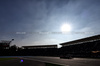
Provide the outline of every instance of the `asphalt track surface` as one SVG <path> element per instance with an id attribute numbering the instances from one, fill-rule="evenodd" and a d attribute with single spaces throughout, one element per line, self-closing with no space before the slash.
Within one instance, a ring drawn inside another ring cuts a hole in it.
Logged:
<path id="1" fill-rule="evenodd" d="M 45 66 L 45 63 L 36 61 L 30 60 L 29 60 L 25 59 L 27 60 L 23 59 L 23 62 L 20 62 L 21 59 L 19 58 L 10 60 L 0 61 L 0 66 Z"/>
<path id="2" fill-rule="evenodd" d="M 84 58 L 80 58 L 66 59 L 61 59 L 58 57 L 42 57 L 38 56 L 35 56 L 31 57 L 25 57 L 22 59 L 33 60 L 38 61 L 51 63 L 58 64 L 66 66 L 100 66 L 100 59 L 94 59 Z"/>
<path id="3" fill-rule="evenodd" d="M 100 59 L 92 59 L 84 58 L 80 58 L 66 59 L 61 59 L 58 57 L 47 57 L 35 56 L 31 56 L 29 57 L 17 57 L 17 59 L 8 60 L 4 61 L 0 61 L 0 66 L 45 66 L 45 62 L 47 63 L 60 64 L 58 65 L 69 66 L 100 66 Z M 21 59 L 23 59 L 23 62 L 20 62 Z"/>

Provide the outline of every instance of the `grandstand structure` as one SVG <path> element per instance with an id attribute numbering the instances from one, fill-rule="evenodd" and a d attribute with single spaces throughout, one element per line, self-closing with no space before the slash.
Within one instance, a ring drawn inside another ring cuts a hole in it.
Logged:
<path id="1" fill-rule="evenodd" d="M 100 35 L 96 35 L 94 36 L 88 37 L 76 40 L 68 42 L 63 43 L 59 44 L 62 45 L 61 49 L 60 50 L 61 54 L 65 55 L 70 54 L 74 55 L 75 56 L 87 57 L 96 56 L 98 55 L 99 57 L 100 53 L 99 55 L 100 51 Z"/>
<path id="2" fill-rule="evenodd" d="M 59 44 L 63 46 L 62 47 L 70 45 L 81 44 L 81 43 L 92 42 L 100 40 L 100 35 L 95 35 L 97 36 L 93 36 L 89 37 L 76 40 L 64 43 Z"/>
<path id="3" fill-rule="evenodd" d="M 94 36 L 88 37 L 76 40 L 63 43 L 59 44 L 63 46 L 61 48 L 57 48 L 57 45 L 45 45 L 31 46 L 22 46 L 23 50 L 22 51 L 23 54 L 31 55 L 42 56 L 60 56 L 64 55 L 62 56 L 70 55 L 74 57 L 99 57 L 100 55 L 100 35 L 96 35 Z"/>
<path id="4" fill-rule="evenodd" d="M 20 55 L 24 54 L 22 55 L 27 55 L 40 56 L 56 56 L 58 52 L 57 53 L 58 50 L 57 45 L 39 45 L 37 46 L 22 46 L 23 50 L 21 52 L 22 54 Z"/>
<path id="5" fill-rule="evenodd" d="M 57 48 L 57 45 L 40 45 L 36 46 L 22 46 L 22 48 L 27 49 L 40 49 L 53 48 Z"/>

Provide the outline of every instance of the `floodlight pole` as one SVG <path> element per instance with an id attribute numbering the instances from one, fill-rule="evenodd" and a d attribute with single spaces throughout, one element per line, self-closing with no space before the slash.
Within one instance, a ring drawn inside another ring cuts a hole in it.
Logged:
<path id="1" fill-rule="evenodd" d="M 13 38 L 9 43 L 11 46 L 11 42 L 15 40 Z"/>

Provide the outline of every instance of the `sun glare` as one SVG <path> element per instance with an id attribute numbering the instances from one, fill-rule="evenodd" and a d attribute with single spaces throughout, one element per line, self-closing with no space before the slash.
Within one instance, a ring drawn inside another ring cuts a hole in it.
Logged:
<path id="1" fill-rule="evenodd" d="M 71 30 L 71 26 L 68 24 L 63 24 L 61 27 L 61 31 L 64 32 L 70 32 Z"/>

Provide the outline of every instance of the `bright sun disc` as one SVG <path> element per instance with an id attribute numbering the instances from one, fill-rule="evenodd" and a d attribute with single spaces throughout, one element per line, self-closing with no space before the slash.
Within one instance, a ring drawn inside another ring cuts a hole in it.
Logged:
<path id="1" fill-rule="evenodd" d="M 68 24 L 63 24 L 61 27 L 61 31 L 64 32 L 70 32 L 71 30 L 71 26 Z"/>

